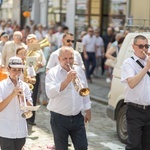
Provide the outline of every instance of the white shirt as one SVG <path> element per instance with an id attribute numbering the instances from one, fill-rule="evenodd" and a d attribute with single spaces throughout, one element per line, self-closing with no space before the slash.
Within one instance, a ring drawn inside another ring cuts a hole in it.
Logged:
<path id="1" fill-rule="evenodd" d="M 102 48 L 104 45 L 103 39 L 100 37 L 95 37 L 96 39 L 96 46 L 100 47 L 98 49 L 97 47 L 96 55 L 98 56 L 102 56 Z"/>
<path id="2" fill-rule="evenodd" d="M 58 64 L 59 64 L 59 62 L 58 58 L 60 49 L 57 50 L 53 52 L 51 53 L 53 54 L 51 54 L 46 67 L 48 69 L 50 69 Z M 74 50 L 74 63 L 78 65 L 83 68 L 84 68 L 84 66 L 82 58 L 79 52 Z"/>
<path id="3" fill-rule="evenodd" d="M 82 40 L 82 42 L 86 49 L 86 52 L 95 52 L 96 41 L 96 37 L 94 36 L 92 36 L 92 37 L 88 34 L 84 36 Z"/>
<path id="4" fill-rule="evenodd" d="M 126 59 L 123 64 L 122 67 L 121 82 L 125 84 L 125 102 L 130 102 L 142 105 L 150 105 L 150 77 L 146 74 L 138 85 L 132 89 L 131 89 L 127 83 L 127 79 L 130 77 L 132 77 L 139 73 L 142 69 L 139 65 L 140 64 L 137 64 L 136 60 L 139 60 L 145 67 L 146 61 L 147 60 L 143 60 L 134 55 L 133 54 L 134 60 L 131 58 Z"/>
<path id="5" fill-rule="evenodd" d="M 60 48 L 58 47 L 62 46 L 62 38 L 64 34 L 63 32 L 57 32 L 53 35 L 55 35 L 57 48 Z"/>
<path id="6" fill-rule="evenodd" d="M 27 126 L 26 119 L 21 116 L 23 112 L 20 109 L 19 101 L 17 96 L 16 95 L 11 101 L 7 106 L 7 107 L 0 112 L 0 137 L 13 138 L 23 138 L 27 136 L 28 132 Z M 14 85 L 10 79 L 11 78 L 7 78 L 7 79 L 1 81 L 0 84 L 0 102 L 2 102 L 7 96 L 11 94 L 14 88 L 15 88 Z M 26 99 L 29 99 L 27 100 L 32 101 L 31 94 L 30 90 L 27 84 L 24 82 L 20 80 L 19 81 L 23 89 Z"/>
<path id="7" fill-rule="evenodd" d="M 70 82 L 66 88 L 62 91 L 60 93 L 60 89 L 61 83 L 65 79 L 67 75 L 67 71 L 63 69 L 60 65 L 58 65 L 49 70 L 48 74 L 46 76 L 46 93 L 49 99 L 50 99 L 48 105 L 47 104 L 47 109 L 54 112 L 67 116 L 76 115 L 81 111 L 83 110 L 87 110 L 91 108 L 91 104 L 90 100 L 89 95 L 84 97 L 80 96 L 78 92 L 76 91 L 72 82 Z M 84 87 L 87 87 L 87 84 L 85 74 L 82 68 L 78 66 L 75 66 L 75 70 L 77 71 L 78 75 L 79 78 Z"/>
<path id="8" fill-rule="evenodd" d="M 30 53 L 32 54 L 26 57 L 29 57 L 32 56 L 30 57 L 35 56 L 36 58 L 36 62 L 41 62 L 43 66 L 46 65 L 46 60 L 43 52 L 41 48 L 39 51 L 38 49 L 35 53 L 34 51 L 34 54 Z M 37 68 L 37 70 L 35 70 L 36 74 L 41 73 L 39 72 L 43 72 L 43 69 L 42 68 L 38 68 L 37 65 L 37 63 L 35 63 L 34 66 L 34 68 Z M 27 50 L 29 50 L 28 47 Z"/>

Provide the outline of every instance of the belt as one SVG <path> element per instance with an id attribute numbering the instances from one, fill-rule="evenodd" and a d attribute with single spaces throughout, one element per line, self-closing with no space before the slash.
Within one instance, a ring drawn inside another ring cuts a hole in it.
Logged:
<path id="1" fill-rule="evenodd" d="M 150 110 L 150 105 L 141 105 L 130 102 L 128 102 L 127 105 L 131 106 L 142 109 L 146 110 Z"/>

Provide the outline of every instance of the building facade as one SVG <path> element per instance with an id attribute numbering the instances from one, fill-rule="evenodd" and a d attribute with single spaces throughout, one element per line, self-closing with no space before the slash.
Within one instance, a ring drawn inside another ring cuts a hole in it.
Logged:
<path id="1" fill-rule="evenodd" d="M 51 26 L 55 24 L 58 25 L 64 25 L 68 26 L 71 32 L 78 36 L 80 32 L 86 30 L 89 25 L 95 28 L 100 28 L 101 34 L 105 33 L 108 26 L 113 26 L 117 30 L 121 29 L 123 28 L 127 18 L 146 19 L 150 19 L 150 0 L 136 1 L 138 0 L 14 0 L 3 0 L 0 11 L 0 15 L 2 19 L 12 18 L 13 21 L 16 20 L 18 24 L 25 25 L 23 24 L 28 24 L 30 19 L 34 20 L 36 24 L 40 23 L 46 26 Z M 27 1 L 32 3 L 30 10 L 32 15 L 28 18 L 24 18 L 22 15 L 24 8 L 22 5 L 25 1 L 27 4 Z M 141 25 L 141 21 L 138 20 L 136 23 Z M 129 23 L 134 24 L 134 21 Z M 148 24 L 149 26 L 149 21 Z"/>

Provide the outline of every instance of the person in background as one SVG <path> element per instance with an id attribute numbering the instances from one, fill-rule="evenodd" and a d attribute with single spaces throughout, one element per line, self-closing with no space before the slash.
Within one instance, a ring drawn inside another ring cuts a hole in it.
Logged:
<path id="1" fill-rule="evenodd" d="M 3 48 L 6 42 L 9 41 L 9 36 L 6 32 L 2 32 L 0 36 L 0 53 L 2 53 Z"/>
<path id="2" fill-rule="evenodd" d="M 58 56 L 59 54 L 60 48 L 59 48 L 50 55 L 49 60 L 46 67 L 47 71 L 58 64 L 59 64 Z M 62 38 L 62 46 L 67 46 L 72 47 L 74 42 L 74 37 L 72 33 L 65 33 Z M 77 66 L 78 65 L 84 69 L 85 69 L 84 66 L 84 64 L 81 57 L 80 53 L 78 51 L 74 51 L 74 62 Z"/>
<path id="3" fill-rule="evenodd" d="M 17 32 L 14 32 L 13 36 L 13 40 L 11 41 L 6 42 L 3 48 L 2 53 L 2 66 L 3 64 L 6 68 L 8 66 L 8 62 L 10 57 L 15 56 L 16 56 L 16 49 L 20 47 L 25 47 L 26 49 L 26 45 L 24 43 L 23 44 L 21 40 L 22 38 L 22 33 L 19 31 L 15 31 Z"/>
<path id="4" fill-rule="evenodd" d="M 30 27 L 29 26 L 25 26 L 23 30 L 21 31 L 23 36 L 22 41 L 24 43 L 26 43 L 26 39 L 27 37 L 30 33 Z"/>
<path id="5" fill-rule="evenodd" d="M 39 40 L 43 40 L 45 37 L 45 30 L 44 32 L 42 24 L 38 24 L 37 29 L 34 34 L 36 35 L 38 41 Z"/>
<path id="6" fill-rule="evenodd" d="M 127 124 L 128 140 L 127 138 L 126 150 L 149 150 L 150 148 L 150 91 L 149 93 L 150 87 L 150 78 L 149 74 L 150 66 L 150 57 L 145 55 L 148 51 L 149 46 L 148 39 L 144 36 L 139 34 L 134 38 L 132 47 L 134 51 L 133 55 L 125 60 L 122 65 L 121 76 L 121 81 L 125 86 L 125 99 L 124 101 L 127 105 L 126 116 Z M 143 67 L 140 66 L 141 63 Z"/>
<path id="7" fill-rule="evenodd" d="M 96 38 L 96 64 L 95 73 L 94 73 L 96 78 L 97 77 L 99 76 L 99 69 L 100 67 L 102 71 L 101 65 L 102 57 L 104 57 L 104 44 L 103 40 L 100 36 L 100 33 L 98 29 L 96 29 L 95 31 L 94 29 L 94 34 Z"/>
<path id="8" fill-rule="evenodd" d="M 11 25 L 12 25 L 10 21 L 7 21 L 4 31 L 9 35 L 9 39 L 12 39 L 13 33 L 14 32 Z"/>
<path id="9" fill-rule="evenodd" d="M 54 35 L 55 35 L 56 41 L 56 42 L 57 49 L 61 47 L 59 46 L 62 46 L 62 38 L 64 34 L 63 31 L 63 27 L 62 26 L 58 26 L 57 31 Z"/>
<path id="10" fill-rule="evenodd" d="M 96 38 L 93 33 L 94 32 L 92 27 L 89 27 L 88 29 L 88 33 L 82 38 L 83 48 L 83 53 L 85 64 L 86 75 L 88 82 L 92 82 L 91 76 L 94 72 L 96 65 Z"/>
<path id="11" fill-rule="evenodd" d="M 105 54 L 108 48 L 108 44 L 113 40 L 111 39 L 115 39 L 115 32 L 113 27 L 108 27 L 107 29 L 107 33 L 106 34 L 102 36 L 104 42 L 104 46 Z M 102 76 L 105 72 L 105 64 L 106 58 L 104 54 L 104 58 L 103 56 L 101 66 L 102 70 L 101 74 Z"/>
<path id="12" fill-rule="evenodd" d="M 82 42 L 83 37 L 88 33 L 86 31 L 82 31 L 80 34 L 80 38 L 76 41 L 83 43 Z M 85 66 L 84 55 L 83 57 L 83 52 L 81 52 L 81 56 L 84 63 Z"/>
<path id="13" fill-rule="evenodd" d="M 65 26 L 64 25 L 62 29 L 64 34 L 69 32 L 69 27 Z"/>
<path id="14" fill-rule="evenodd" d="M 34 20 L 30 20 L 30 26 L 29 24 L 30 29 L 30 33 L 33 34 L 34 34 L 36 25 L 35 26 Z"/>
<path id="15" fill-rule="evenodd" d="M 42 50 L 40 49 L 38 49 L 35 53 L 33 52 L 34 54 L 31 53 L 31 55 L 31 56 L 35 56 L 36 58 L 36 62 L 34 66 L 34 69 L 36 73 L 36 80 L 33 91 L 32 96 L 33 102 L 33 106 L 36 106 L 37 102 L 37 98 L 39 85 L 40 81 L 40 76 L 41 68 L 45 66 L 46 65 L 46 61 Z M 28 46 L 27 53 L 30 51 L 29 46 L 31 44 L 38 44 L 37 38 L 35 34 L 29 34 L 27 37 L 26 42 Z M 35 120 L 35 111 L 33 111 L 33 115 L 32 117 L 28 119 L 28 124 L 32 125 L 36 125 Z M 30 55 L 28 56 L 26 57 L 29 57 Z M 32 49 L 31 50 L 32 52 Z"/>
<path id="16" fill-rule="evenodd" d="M 28 135 L 28 130 L 26 120 L 27 119 L 22 117 L 22 113 L 23 113 L 20 109 L 20 100 L 18 99 L 25 98 L 23 101 L 25 100 L 28 106 L 32 106 L 32 102 L 31 93 L 28 85 L 24 82 L 19 79 L 19 77 L 24 67 L 21 58 L 14 56 L 16 57 L 11 57 L 8 62 L 8 66 L 9 78 L 5 79 L 0 82 L 0 144 L 1 150 L 21 150 L 25 143 L 27 135 Z M 19 82 L 20 86 L 17 86 Z"/>
<path id="17" fill-rule="evenodd" d="M 85 87 L 87 87 L 87 83 L 85 74 L 83 69 L 79 66 L 75 65 L 73 67 L 74 61 L 74 52 L 73 48 L 64 46 L 63 45 L 60 49 L 58 57 L 60 63 L 56 66 L 49 70 L 49 71 L 46 76 L 46 91 L 47 95 L 50 99 L 47 107 L 51 114 L 51 120 L 50 122 L 54 137 L 55 149 L 58 150 L 67 150 L 68 148 L 68 136 L 70 135 L 71 138 L 75 149 L 80 150 L 87 150 L 88 148 L 87 139 L 85 129 L 84 121 L 86 122 L 85 123 L 90 121 L 91 119 L 91 104 L 90 100 L 89 95 L 84 97 L 80 96 L 78 92 L 76 90 L 73 84 L 72 80 L 73 80 L 78 76 L 79 79 Z M 83 117 L 82 113 L 80 112 L 85 111 L 85 116 Z M 70 68 L 74 67 L 74 69 Z"/>
<path id="18" fill-rule="evenodd" d="M 123 33 L 117 33 L 115 37 L 115 42 L 113 39 L 113 41 L 109 43 L 108 48 L 105 54 L 106 58 L 109 58 L 114 60 L 114 56 L 116 60 L 117 57 L 120 49 L 120 46 L 118 44 L 119 39 L 121 43 L 122 41 L 123 43 L 124 37 Z M 108 66 L 108 71 L 106 81 L 108 83 L 112 82 L 111 81 L 111 77 L 113 69 L 112 67 Z"/>
<path id="19" fill-rule="evenodd" d="M 52 27 L 48 29 L 48 32 L 45 36 L 48 40 L 49 41 L 51 46 L 49 48 L 51 53 L 56 50 L 56 38 L 54 34 L 54 28 Z"/>

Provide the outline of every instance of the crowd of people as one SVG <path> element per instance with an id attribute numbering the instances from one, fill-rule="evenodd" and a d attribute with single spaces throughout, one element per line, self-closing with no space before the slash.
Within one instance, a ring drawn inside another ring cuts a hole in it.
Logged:
<path id="1" fill-rule="evenodd" d="M 30 118 L 23 118 L 19 100 L 22 99 L 27 106 L 35 106 L 38 104 L 44 104 L 50 112 L 50 123 L 54 137 L 55 150 L 67 150 L 68 144 L 68 137 L 70 136 L 75 149 L 80 150 L 88 150 L 88 145 L 84 123 L 91 121 L 91 103 L 89 95 L 85 91 L 84 96 L 80 94 L 80 83 L 84 87 L 88 88 L 88 83 L 92 83 L 92 78 L 103 76 L 107 69 L 107 75 L 106 82 L 111 82 L 111 76 L 113 68 L 105 65 L 106 59 L 111 59 L 115 61 L 119 52 L 122 43 L 129 31 L 119 32 L 115 32 L 113 27 L 108 27 L 106 34 L 102 36 L 99 29 L 95 29 L 92 27 L 88 27 L 87 30 L 81 33 L 81 38 L 77 41 L 82 43 L 83 47 L 83 51 L 81 52 L 74 50 L 75 38 L 73 34 L 69 32 L 69 28 L 66 26 L 62 26 L 45 28 L 41 24 L 35 25 L 34 21 L 30 19 L 30 25 L 25 26 L 23 30 L 20 30 L 18 25 L 10 20 L 6 22 L 1 20 L 0 29 L 0 55 L 1 69 L 3 68 L 7 69 L 8 74 L 7 78 L 0 81 L 0 145 L 2 150 L 21 150 L 25 142 L 25 139 L 27 135 L 27 124 L 36 125 L 35 118 L 35 110 Z M 127 65 L 131 63 L 124 63 L 122 81 L 128 83 L 129 88 L 134 88 L 139 83 L 149 67 L 149 62 L 137 78 L 132 67 L 132 66 Z M 129 143 L 126 148 L 129 149 L 133 146 L 137 146 L 137 140 L 140 145 L 139 137 L 133 138 L 131 134 L 138 135 L 132 130 L 132 123 L 128 122 L 129 136 Z M 137 37 L 134 42 L 135 55 L 140 57 L 137 48 L 141 49 L 137 43 L 140 41 L 144 43 L 143 48 L 147 49 L 147 40 L 142 37 Z M 129 118 L 132 112 L 136 114 L 132 108 L 134 101 L 128 99 L 128 108 L 129 112 L 127 117 Z M 40 41 L 46 41 L 46 45 L 41 46 Z M 139 113 L 143 119 L 144 113 Z M 133 125 L 137 121 L 133 120 Z M 144 142 L 148 145 L 148 140 Z M 131 72 L 127 71 L 130 67 Z M 19 82 L 22 86 L 18 86 Z M 147 128 L 143 133 L 147 132 Z M 147 82 L 148 78 L 144 80 Z M 128 97 L 132 99 L 134 97 Z"/>

